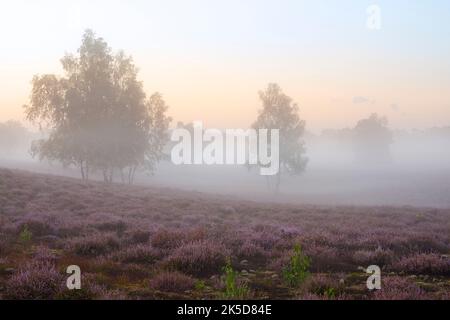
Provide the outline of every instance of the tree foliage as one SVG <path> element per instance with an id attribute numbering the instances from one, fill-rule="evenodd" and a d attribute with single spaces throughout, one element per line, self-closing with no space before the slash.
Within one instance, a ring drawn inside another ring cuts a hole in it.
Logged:
<path id="1" fill-rule="evenodd" d="M 295 175 L 301 174 L 305 169 L 308 161 L 304 154 L 306 152 L 302 138 L 305 131 L 305 121 L 300 119 L 298 105 L 292 101 L 292 99 L 284 93 L 278 84 L 270 83 L 265 91 L 259 92 L 259 96 L 262 103 L 262 108 L 259 112 L 256 122 L 251 126 L 255 129 L 279 129 L 280 145 L 279 144 L 280 170 L 276 177 L 276 181 L 273 187 L 268 180 L 270 188 L 274 187 L 278 192 L 282 171 Z"/>
<path id="2" fill-rule="evenodd" d="M 79 167 L 83 179 L 89 179 L 89 174 L 93 171 L 101 171 L 105 181 L 112 182 L 115 171 L 120 172 L 123 179 L 126 172 L 128 182 L 132 183 L 137 168 L 142 167 L 153 170 L 155 163 L 160 159 L 163 145 L 167 139 L 167 131 L 170 120 L 166 115 L 167 107 L 160 94 L 154 94 L 148 100 L 141 84 L 137 79 L 137 70 L 131 57 L 127 56 L 121 51 L 115 54 L 103 39 L 96 36 L 91 30 L 87 30 L 83 36 L 82 43 L 76 54 L 68 54 L 60 60 L 64 71 L 64 76 L 49 75 L 33 76 L 30 103 L 25 108 L 27 119 L 43 128 L 50 129 L 49 138 L 35 142 L 32 148 L 33 154 L 43 158 L 60 161 L 66 165 L 74 165 Z"/>
<path id="3" fill-rule="evenodd" d="M 377 114 L 373 114 L 369 117 L 358 121 L 353 131 L 354 137 L 354 150 L 357 161 L 365 163 L 385 163 L 391 160 L 390 146 L 393 141 L 393 135 L 391 131 L 388 127 L 388 122 L 387 118 L 378 116 Z"/>

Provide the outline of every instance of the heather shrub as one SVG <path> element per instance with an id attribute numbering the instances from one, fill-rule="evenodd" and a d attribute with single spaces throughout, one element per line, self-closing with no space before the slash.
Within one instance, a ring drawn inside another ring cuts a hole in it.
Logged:
<path id="1" fill-rule="evenodd" d="M 182 244 L 183 238 L 181 233 L 180 232 L 165 230 L 160 230 L 151 236 L 151 243 L 153 247 L 161 249 L 174 249 L 178 247 Z"/>
<path id="2" fill-rule="evenodd" d="M 103 231 L 115 232 L 119 235 L 123 234 L 127 228 L 127 224 L 122 220 L 110 219 L 112 218 L 107 216 L 103 219 L 107 221 L 96 223 L 92 226 L 98 230 Z"/>
<path id="3" fill-rule="evenodd" d="M 149 285 L 151 289 L 165 292 L 169 292 L 182 293 L 189 290 L 193 289 L 195 284 L 195 280 L 189 276 L 186 275 L 179 272 L 174 272 L 170 271 L 168 272 L 162 272 L 158 274 L 150 280 Z"/>
<path id="4" fill-rule="evenodd" d="M 0 257 L 4 254 L 6 253 L 8 247 L 8 240 L 7 236 L 1 233 L 0 234 Z"/>
<path id="5" fill-rule="evenodd" d="M 318 272 L 342 271 L 346 271 L 353 270 L 355 266 L 349 266 L 344 258 L 340 255 L 340 251 L 334 248 L 327 246 L 313 244 L 305 248 L 305 254 L 309 257 L 311 257 L 311 271 Z"/>
<path id="6" fill-rule="evenodd" d="M 104 300 L 108 301 L 115 300 L 123 300 L 127 299 L 127 297 L 124 293 L 117 289 L 111 290 L 113 289 L 108 289 L 100 288 L 97 295 L 96 300 Z"/>
<path id="7" fill-rule="evenodd" d="M 405 244 L 405 246 L 408 252 L 428 252 L 447 253 L 450 248 L 445 242 L 433 235 L 415 235 L 410 237 Z"/>
<path id="8" fill-rule="evenodd" d="M 43 176 L 0 169 L 0 226 L 0 297 L 6 299 L 6 288 L 13 296 L 14 289 L 6 277 L 19 277 L 27 267 L 18 266 L 32 254 L 33 263 L 47 266 L 43 274 L 52 274 L 56 262 L 60 263 L 64 290 L 40 295 L 58 299 L 114 299 L 125 294 L 134 298 L 169 298 L 174 296 L 138 286 L 159 277 L 154 270 L 176 273 L 198 279 L 190 289 L 198 288 L 190 297 L 212 298 L 216 292 L 231 297 L 241 295 L 233 291 L 241 284 L 247 284 L 257 298 L 346 299 L 345 292 L 353 298 L 373 298 L 388 299 L 436 297 L 448 300 L 447 287 L 449 263 L 445 255 L 449 253 L 448 217 L 450 213 L 449 209 L 417 209 L 405 207 L 348 207 L 292 206 L 288 204 L 261 204 L 231 199 L 238 215 L 222 213 L 217 209 L 231 204 L 230 199 L 216 199 L 196 194 L 181 194 L 176 190 L 168 196 L 165 190 L 102 184 L 97 182 L 81 183 L 72 179 Z M 355 273 L 358 266 L 366 267 L 373 264 L 383 267 L 382 291 L 369 292 L 365 287 L 366 274 Z M 73 263 L 83 266 L 82 290 L 65 290 L 64 266 Z M 302 243 L 301 256 L 310 258 L 308 267 L 299 268 L 300 263 L 292 263 L 294 253 L 292 249 L 294 243 Z M 409 274 L 420 275 L 417 283 L 390 279 L 389 271 L 406 278 Z M 296 288 L 281 285 L 287 273 L 294 279 L 305 278 Z M 18 296 L 25 296 L 24 291 L 43 290 L 49 286 L 35 285 L 25 290 L 23 281 Z M 231 254 L 228 272 L 222 268 Z M 84 270 L 93 274 L 91 279 L 85 278 Z M 184 202 L 179 210 L 175 205 L 180 199 Z M 346 280 L 347 288 L 339 281 L 340 277 Z M 20 239 L 28 245 L 19 247 Z M 249 270 L 244 275 L 238 272 L 243 269 Z M 294 276 L 311 272 L 310 276 Z M 336 275 L 345 271 L 345 276 Z"/>
<path id="9" fill-rule="evenodd" d="M 141 244 L 146 243 L 149 241 L 150 237 L 150 233 L 149 231 L 139 230 L 134 230 L 136 231 L 132 231 L 128 238 L 129 239 L 128 242 L 132 244 Z"/>
<path id="10" fill-rule="evenodd" d="M 74 290 L 65 289 L 58 293 L 55 298 L 57 300 L 93 300 L 97 298 L 98 298 L 99 294 L 95 289 L 93 290 L 90 288 L 84 286 L 80 289 Z"/>
<path id="11" fill-rule="evenodd" d="M 236 214 L 236 209 L 231 206 L 223 206 L 219 208 L 219 212 L 225 215 L 231 215 Z"/>
<path id="12" fill-rule="evenodd" d="M 290 263 L 284 268 L 283 273 L 283 278 L 288 285 L 295 287 L 299 285 L 304 282 L 309 275 L 310 259 L 306 256 L 303 253 L 300 245 L 295 245 L 293 255 L 291 256 Z"/>
<path id="13" fill-rule="evenodd" d="M 113 253 L 110 257 L 112 260 L 124 263 L 151 264 L 155 262 L 162 256 L 161 251 L 150 246 L 146 245 L 139 244 L 139 245 L 132 246 L 117 252 Z"/>
<path id="14" fill-rule="evenodd" d="M 445 292 L 441 292 L 438 296 L 438 299 L 441 300 L 450 300 L 450 292 L 448 291 L 443 291 Z"/>
<path id="15" fill-rule="evenodd" d="M 325 295 L 316 294 L 308 292 L 304 294 L 299 297 L 299 300 L 301 300 L 310 301 L 308 300 L 314 301 L 331 300 L 330 297 L 329 297 Z"/>
<path id="16" fill-rule="evenodd" d="M 188 231 L 185 236 L 185 241 L 188 242 L 192 242 L 196 241 L 205 240 L 207 237 L 207 232 L 205 228 L 200 228 L 195 228 L 191 230 Z"/>
<path id="17" fill-rule="evenodd" d="M 33 254 L 33 260 L 45 263 L 55 264 L 57 259 L 56 254 L 52 251 L 46 247 L 40 246 L 35 249 L 35 250 Z"/>
<path id="18" fill-rule="evenodd" d="M 33 261 L 22 268 L 7 281 L 5 291 L 5 297 L 8 299 L 24 300 L 22 299 L 31 300 L 29 299 L 41 300 L 54 299 L 59 292 L 61 291 L 64 284 L 64 277 L 56 270 L 54 265 L 48 262 L 40 261 Z"/>
<path id="19" fill-rule="evenodd" d="M 226 248 L 222 245 L 206 241 L 196 241 L 184 245 L 175 250 L 167 259 L 168 266 L 177 270 L 190 274 L 200 276 L 205 276 L 217 273 L 226 262 L 227 252 Z"/>
<path id="20" fill-rule="evenodd" d="M 51 234 L 55 234 L 55 230 L 53 226 L 49 222 L 45 221 L 49 218 L 47 217 L 43 217 L 42 220 L 38 220 L 37 218 L 29 219 L 22 223 L 18 226 L 18 232 L 21 233 L 26 229 L 28 231 L 34 236 L 37 237 L 43 236 Z"/>
<path id="21" fill-rule="evenodd" d="M 282 273 L 285 267 L 290 263 L 291 257 L 291 252 L 282 252 L 280 256 L 276 257 L 273 258 L 268 265 L 268 269 L 271 270 L 275 271 L 279 273 Z"/>
<path id="22" fill-rule="evenodd" d="M 32 232 L 30 232 L 27 225 L 25 225 L 22 230 L 19 234 L 19 242 L 23 244 L 28 244 L 31 242 L 32 238 Z"/>
<path id="23" fill-rule="evenodd" d="M 256 262 L 262 262 L 265 260 L 266 256 L 266 251 L 262 248 L 251 242 L 247 241 L 242 245 L 237 247 L 236 254 L 239 259 L 244 259 Z"/>
<path id="24" fill-rule="evenodd" d="M 435 275 L 440 275 L 445 276 L 450 275 L 450 259 L 446 257 L 442 257 L 437 254 L 428 254 L 423 253 L 405 257 L 404 257 L 394 264 L 391 268 L 394 271 L 408 273 L 412 274 Z"/>
<path id="25" fill-rule="evenodd" d="M 344 293 L 337 295 L 333 293 L 325 294 L 319 294 L 309 293 L 309 292 L 302 295 L 297 299 L 302 300 L 310 300 L 314 301 L 329 300 L 351 300 L 351 296 L 348 296 L 350 295 Z M 334 291 L 329 291 L 332 292 Z"/>
<path id="26" fill-rule="evenodd" d="M 395 257 L 394 253 L 390 250 L 385 250 L 381 248 L 377 248 L 377 249 L 373 251 L 367 250 L 359 250 L 354 253 L 352 258 L 353 262 L 360 266 L 377 265 L 381 267 L 388 265 L 393 261 Z"/>
<path id="27" fill-rule="evenodd" d="M 70 241 L 69 246 L 70 250 L 79 255 L 88 256 L 97 256 L 108 253 L 119 248 L 119 241 L 117 240 L 117 236 L 110 234 L 94 234 L 92 235 L 86 236 L 74 239 Z"/>
<path id="28" fill-rule="evenodd" d="M 336 278 L 336 276 L 327 275 L 319 274 L 315 274 L 309 278 L 306 284 L 307 291 L 312 294 L 328 298 L 333 299 L 340 295 L 342 290 L 342 286 Z"/>
<path id="29" fill-rule="evenodd" d="M 68 238 L 75 237 L 81 234 L 82 234 L 86 227 L 86 224 L 81 221 L 73 219 L 64 219 L 59 222 L 57 232 L 58 236 L 62 238 Z"/>
<path id="30" fill-rule="evenodd" d="M 59 292 L 55 298 L 59 300 L 110 300 L 123 299 L 125 298 L 119 291 L 115 290 L 109 290 L 104 286 L 96 283 L 96 279 L 95 275 L 87 273 L 83 273 L 82 276 L 81 289 L 74 290 L 70 290 L 65 287 Z"/>
<path id="31" fill-rule="evenodd" d="M 254 244 L 264 249 L 268 250 L 272 250 L 277 244 L 281 239 L 279 235 L 273 230 L 270 229 L 266 227 L 264 230 L 268 229 L 267 231 L 263 232 L 257 232 L 249 236 Z M 260 227 L 255 229 L 260 230 Z"/>
<path id="32" fill-rule="evenodd" d="M 428 298 L 425 292 L 419 287 L 406 279 L 396 276 L 391 276 L 382 278 L 382 285 L 381 290 L 375 290 L 372 297 L 376 300 L 422 300 Z"/>

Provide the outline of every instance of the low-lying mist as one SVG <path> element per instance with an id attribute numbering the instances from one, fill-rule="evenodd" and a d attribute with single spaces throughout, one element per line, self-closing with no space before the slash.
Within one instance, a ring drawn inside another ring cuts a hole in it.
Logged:
<path id="1" fill-rule="evenodd" d="M 379 159 L 370 159 L 370 152 L 364 160 L 359 157 L 353 141 L 345 130 L 326 130 L 319 135 L 309 134 L 305 136 L 306 155 L 308 159 L 308 164 L 304 173 L 298 176 L 282 175 L 278 194 L 267 189 L 267 177 L 259 175 L 258 170 L 249 170 L 246 166 L 208 165 L 186 165 L 174 166 L 168 158 L 159 162 L 153 175 L 138 170 L 135 183 L 139 185 L 147 185 L 177 188 L 232 196 L 259 201 L 282 202 L 334 205 L 403 205 L 437 207 L 450 207 L 450 128 L 436 128 L 428 130 L 395 131 L 389 149 L 390 156 L 388 161 L 379 161 Z M 29 154 L 32 141 L 40 138 L 40 134 L 32 133 L 17 124 L 9 123 L 9 129 L 14 129 L 6 132 L 4 124 L 0 142 L 0 166 L 31 171 L 40 173 L 79 177 L 79 169 L 72 167 L 64 167 L 59 162 L 40 161 Z M 103 179 L 97 173 L 92 179 Z M 121 181 L 117 175 L 116 182 Z"/>

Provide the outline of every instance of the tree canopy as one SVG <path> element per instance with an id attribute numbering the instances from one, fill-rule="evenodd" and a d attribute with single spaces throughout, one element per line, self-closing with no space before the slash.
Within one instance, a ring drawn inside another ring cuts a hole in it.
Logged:
<path id="1" fill-rule="evenodd" d="M 368 118 L 359 120 L 354 129 L 354 148 L 356 160 L 365 163 L 385 163 L 391 161 L 390 145 L 393 143 L 393 135 L 388 126 L 388 120 L 384 117 L 379 116 L 376 114 L 371 114 Z"/>
<path id="2" fill-rule="evenodd" d="M 305 121 L 300 119 L 298 105 L 292 101 L 292 98 L 284 94 L 282 90 L 278 84 L 270 83 L 265 91 L 259 92 L 259 96 L 262 103 L 262 109 L 259 111 L 257 119 L 252 127 L 256 129 L 279 129 L 279 158 L 280 168 L 274 188 L 278 191 L 281 173 L 284 172 L 295 175 L 301 174 L 305 170 L 308 160 L 305 156 L 306 151 L 304 145 L 303 137 L 305 130 Z"/>
<path id="3" fill-rule="evenodd" d="M 142 167 L 152 170 L 155 164 L 161 157 L 162 146 L 167 139 L 167 131 L 170 120 L 166 115 L 167 107 L 161 95 L 157 93 L 147 99 L 142 82 L 137 80 L 137 70 L 131 57 L 120 51 L 114 54 L 112 50 L 102 38 L 96 36 L 90 29 L 83 34 L 82 43 L 76 54 L 67 54 L 61 59 L 64 75 L 58 76 L 50 74 L 33 76 L 30 104 L 25 106 L 26 118 L 39 126 L 49 129 L 50 133 L 47 139 L 36 141 L 32 147 L 33 154 L 43 158 L 60 161 L 66 165 L 74 165 L 79 167 L 83 179 L 88 179 L 90 172 L 100 170 L 106 182 L 112 182 L 115 171 L 128 174 L 127 179 L 129 183 L 133 182 L 134 175 L 137 168 Z"/>

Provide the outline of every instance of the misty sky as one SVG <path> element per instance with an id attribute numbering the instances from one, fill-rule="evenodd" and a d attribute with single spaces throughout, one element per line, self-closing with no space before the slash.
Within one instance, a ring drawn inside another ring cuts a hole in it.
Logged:
<path id="1" fill-rule="evenodd" d="M 254 121 L 259 104 L 257 92 L 271 82 L 276 82 L 299 103 L 302 117 L 307 121 L 307 128 L 313 131 L 331 127 L 335 128 L 353 126 L 356 120 L 375 112 L 388 116 L 392 126 L 399 128 L 425 127 L 450 125 L 450 2 L 417 0 L 375 1 L 348 0 L 334 1 L 234 1 L 47 1 L 0 1 L 0 121 L 23 118 L 22 104 L 27 103 L 32 75 L 46 73 L 61 73 L 59 59 L 67 52 L 73 52 L 79 47 L 84 29 L 91 28 L 115 49 L 123 49 L 134 58 L 148 94 L 160 90 L 170 106 L 170 115 L 177 121 L 201 120 L 209 127 L 247 127 Z M 382 10 L 381 30 L 373 31 L 366 28 L 367 6 L 376 3 Z"/>

